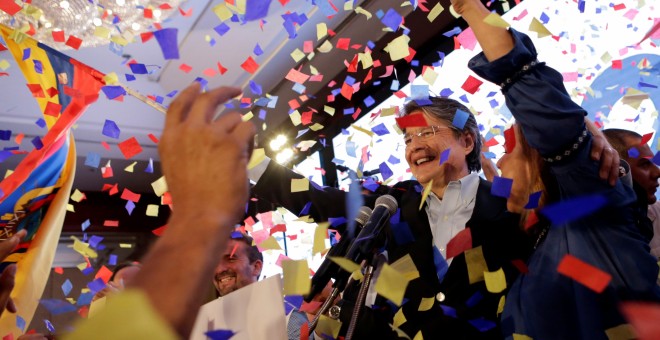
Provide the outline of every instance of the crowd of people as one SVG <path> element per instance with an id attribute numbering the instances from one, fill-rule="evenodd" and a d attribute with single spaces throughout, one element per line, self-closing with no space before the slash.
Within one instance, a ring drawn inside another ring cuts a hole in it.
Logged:
<path id="1" fill-rule="evenodd" d="M 600 131 L 586 119 L 586 112 L 569 98 L 559 73 L 538 60 L 532 41 L 524 33 L 490 25 L 483 21 L 491 12 L 478 0 L 452 0 L 453 9 L 467 21 L 484 51 L 467 64 L 477 75 L 500 86 L 516 122 L 506 136 L 507 152 L 497 165 L 501 174 L 482 155 L 482 139 L 474 116 L 460 101 L 436 96 L 425 102 L 407 102 L 400 116 L 426 122 L 402 128 L 406 159 L 415 180 L 401 182 L 388 189 L 400 207 L 399 225 L 406 224 L 413 237 L 403 242 L 387 227 L 380 257 L 390 264 L 409 256 L 420 275 L 408 283 L 401 308 L 377 294 L 361 302 L 356 291 L 347 289 L 336 304 L 342 311 L 334 316 L 343 323 L 339 335 L 345 335 L 355 308 L 362 309 L 352 338 L 387 339 L 407 338 L 496 339 L 524 336 L 536 339 L 605 339 L 629 323 L 618 308 L 625 301 L 659 302 L 658 268 L 660 220 L 655 197 L 660 171 L 652 161 L 652 151 L 636 132 L 615 129 Z M 317 222 L 346 215 L 347 193 L 331 187 L 291 193 L 291 180 L 304 177 L 268 159 L 247 172 L 256 129 L 235 112 L 213 119 L 217 106 L 240 94 L 240 89 L 224 87 L 202 93 L 196 82 L 180 93 L 169 107 L 159 149 L 174 207 L 167 229 L 142 262 L 123 291 L 110 300 L 102 312 L 80 324 L 69 338 L 189 338 L 194 322 L 206 322 L 205 315 L 197 313 L 204 300 L 204 289 L 212 276 L 219 298 L 259 280 L 264 260 L 250 237 L 234 230 L 235 222 L 242 220 L 251 180 L 256 183 L 251 190 L 256 196 L 292 211 L 300 211 L 311 201 L 309 213 Z M 586 284 L 560 270 L 569 260 L 609 276 L 601 287 Z M 289 339 L 300 339 L 300 327 L 309 327 L 314 315 L 294 310 L 288 317 Z M 0 309 L 15 312 L 9 296 L 13 282 L 11 265 L 0 276 Z M 458 233 L 470 232 L 472 247 L 458 254 L 448 252 L 448 244 Z M 502 271 L 507 288 L 494 293 L 485 282 L 484 273 Z M 592 210 L 567 219 L 565 209 L 572 204 L 596 205 Z M 21 233 L 0 244 L 0 256 L 7 254 L 19 241 Z M 493 195 L 495 182 L 510 182 L 508 195 Z M 96 332 L 110 321 L 123 325 L 101 335 Z M 455 125 L 456 115 L 468 115 L 464 125 Z M 377 195 L 366 195 L 364 204 L 373 206 Z M 116 282 L 104 294 L 121 290 Z M 488 181 L 477 175 L 483 165 Z M 420 188 L 429 188 L 427 196 Z"/>

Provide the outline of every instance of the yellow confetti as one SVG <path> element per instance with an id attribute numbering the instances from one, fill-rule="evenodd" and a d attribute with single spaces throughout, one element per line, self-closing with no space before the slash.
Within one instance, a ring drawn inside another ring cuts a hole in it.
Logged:
<path id="1" fill-rule="evenodd" d="M 422 210 L 421 209 L 426 200 L 428 196 L 431 191 L 433 183 L 433 179 L 430 180 L 430 181 L 424 189 L 421 202 L 420 203 L 418 210 Z"/>
<path id="2" fill-rule="evenodd" d="M 225 21 L 229 19 L 233 16 L 233 14 L 229 8 L 228 8 L 224 2 L 213 7 L 213 11 L 220 20 L 224 22 Z"/>
<path id="3" fill-rule="evenodd" d="M 373 66 L 373 61 L 371 53 L 358 53 L 358 58 L 360 62 L 361 62 L 364 69 L 366 69 Z"/>
<path id="4" fill-rule="evenodd" d="M 392 107 L 388 108 L 383 108 L 381 111 L 381 117 L 391 116 L 392 115 L 396 114 L 396 107 Z"/>
<path id="5" fill-rule="evenodd" d="M 649 94 L 638 90 L 633 88 L 628 88 L 625 94 L 621 100 L 623 104 L 631 106 L 635 109 L 639 109 L 641 102 L 649 98 Z"/>
<path id="6" fill-rule="evenodd" d="M 296 110 L 294 110 L 290 115 L 289 113 L 289 117 L 294 125 L 295 126 L 297 126 L 301 124 L 302 122 L 302 117 L 298 111 Z"/>
<path id="7" fill-rule="evenodd" d="M 71 204 L 67 204 L 67 208 L 66 210 L 70 212 L 75 212 L 74 206 Z"/>
<path id="8" fill-rule="evenodd" d="M 344 2 L 344 11 L 351 11 L 353 8 L 353 2 L 351 1 L 346 1 L 348 2 Z"/>
<path id="9" fill-rule="evenodd" d="M 315 328 L 315 333 L 321 334 L 325 334 L 329 335 L 333 338 L 337 338 L 342 325 L 340 321 L 333 319 L 325 315 L 321 315 L 316 329 Z"/>
<path id="10" fill-rule="evenodd" d="M 124 46 L 128 45 L 129 41 L 124 38 L 120 36 L 112 36 L 110 40 L 115 43 L 119 45 Z"/>
<path id="11" fill-rule="evenodd" d="M 600 58 L 602 62 L 607 64 L 608 62 L 609 64 L 612 59 L 612 58 L 609 52 L 605 52 Z"/>
<path id="12" fill-rule="evenodd" d="M 317 40 L 320 40 L 326 36 L 328 32 L 326 23 L 322 22 L 316 25 L 317 33 Z"/>
<path id="13" fill-rule="evenodd" d="M 426 311 L 430 310 L 433 306 L 435 302 L 435 297 L 431 297 L 427 298 L 422 298 L 422 299 L 418 308 L 418 311 Z"/>
<path id="14" fill-rule="evenodd" d="M 324 126 L 322 124 L 316 123 L 309 127 L 313 131 L 318 131 L 324 128 Z"/>
<path id="15" fill-rule="evenodd" d="M 272 236 L 271 236 L 266 239 L 260 243 L 258 245 L 259 248 L 266 250 L 282 250 L 282 249 L 276 239 Z"/>
<path id="16" fill-rule="evenodd" d="M 355 11 L 357 14 L 361 14 L 365 16 L 367 19 L 368 20 L 372 18 L 372 14 L 370 12 L 359 6 L 357 7 L 356 7 Z"/>
<path id="17" fill-rule="evenodd" d="M 302 216 L 295 220 L 293 221 L 298 221 L 308 223 L 312 223 L 314 222 L 313 218 L 308 215 L 304 215 L 306 216 Z"/>
<path id="18" fill-rule="evenodd" d="M 290 55 L 291 55 L 295 62 L 299 62 L 305 57 L 305 53 L 300 50 L 301 49 L 296 48 Z"/>
<path id="19" fill-rule="evenodd" d="M 322 253 L 327 249 L 326 244 L 326 240 L 328 235 L 328 231 L 329 223 L 324 221 L 323 223 L 319 223 L 315 230 L 313 246 L 313 254 Z"/>
<path id="20" fill-rule="evenodd" d="M 4 179 L 5 178 L 6 178 L 11 175 L 14 171 L 10 169 L 7 169 L 5 173 Z"/>
<path id="21" fill-rule="evenodd" d="M 420 331 L 419 330 L 413 339 L 414 340 L 423 340 L 423 336 L 421 330 Z"/>
<path id="22" fill-rule="evenodd" d="M 146 211 L 146 215 L 152 217 L 157 217 L 159 213 L 159 206 L 154 204 L 149 204 L 147 207 Z"/>
<path id="23" fill-rule="evenodd" d="M 160 178 L 153 182 L 151 184 L 155 194 L 159 197 L 160 197 L 169 190 L 164 176 L 161 176 Z"/>
<path id="24" fill-rule="evenodd" d="M 335 108 L 325 105 L 324 106 L 324 112 L 328 113 L 330 116 L 334 116 L 335 112 Z"/>
<path id="25" fill-rule="evenodd" d="M 497 315 L 501 314 L 503 311 L 505 304 L 505 297 L 503 294 L 500 299 L 498 304 Z"/>
<path id="26" fill-rule="evenodd" d="M 513 340 L 532 340 L 534 339 L 526 335 L 523 335 L 514 333 L 513 336 Z"/>
<path id="27" fill-rule="evenodd" d="M 134 168 L 137 163 L 138 162 L 132 162 L 132 163 L 124 168 L 124 171 L 131 173 L 135 172 L 134 171 Z"/>
<path id="28" fill-rule="evenodd" d="M 373 137 L 374 136 L 374 132 L 371 131 L 363 128 L 357 125 L 358 124 L 355 124 L 351 125 L 351 127 L 358 131 L 363 133 L 369 136 L 369 137 Z"/>
<path id="29" fill-rule="evenodd" d="M 97 258 L 98 254 L 94 250 L 89 247 L 89 244 L 81 241 L 77 238 L 75 236 L 71 236 L 71 237 L 74 241 L 73 248 L 76 252 L 80 253 L 82 256 L 92 258 Z"/>
<path id="30" fill-rule="evenodd" d="M 10 67 L 10 63 L 5 59 L 1 59 L 3 60 L 0 60 L 0 69 L 4 70 L 3 71 L 9 68 Z"/>
<path id="31" fill-rule="evenodd" d="M 326 40 L 318 47 L 318 51 L 322 53 L 326 53 L 330 52 L 333 48 L 332 44 L 327 40 Z"/>
<path id="32" fill-rule="evenodd" d="M 243 122 L 247 122 L 248 121 L 254 117 L 254 113 L 253 115 L 252 111 L 249 111 L 249 112 L 241 116 Z"/>
<path id="33" fill-rule="evenodd" d="M 392 61 L 396 61 L 402 59 L 406 57 L 410 54 L 409 49 L 409 45 L 410 38 L 406 35 L 401 35 L 390 42 L 385 48 L 385 49 L 389 54 Z"/>
<path id="34" fill-rule="evenodd" d="M 636 339 L 638 338 L 635 334 L 631 325 L 629 324 L 622 324 L 612 328 L 610 328 L 605 331 L 607 336 L 609 340 L 621 340 Z"/>
<path id="35" fill-rule="evenodd" d="M 76 202 L 79 202 L 85 197 L 84 194 L 77 189 L 76 189 L 73 194 L 72 193 L 70 199 Z"/>
<path id="36" fill-rule="evenodd" d="M 124 248 L 129 249 L 133 247 L 133 245 L 129 243 L 121 243 L 119 244 L 120 248 Z"/>
<path id="37" fill-rule="evenodd" d="M 115 84 L 119 81 L 118 76 L 115 72 L 113 72 L 106 74 L 103 78 L 104 82 L 105 80 L 106 85 L 111 85 Z"/>
<path id="38" fill-rule="evenodd" d="M 499 14 L 495 13 L 490 13 L 483 21 L 488 24 L 492 26 L 504 28 L 506 28 L 510 27 L 510 24 L 503 19 Z"/>
<path id="39" fill-rule="evenodd" d="M 291 184 L 291 191 L 292 193 L 297 192 L 301 192 L 308 191 L 309 189 L 309 181 L 305 178 L 301 178 L 303 179 L 292 179 Z"/>
<path id="40" fill-rule="evenodd" d="M 427 19 L 431 22 L 432 22 L 444 11 L 444 7 L 438 2 L 429 13 L 427 17 Z"/>
<path id="41" fill-rule="evenodd" d="M 283 295 L 304 295 L 308 294 L 311 287 L 310 273 L 307 262 L 306 260 L 284 260 L 282 263 L 283 275 L 284 279 L 283 290 Z"/>
<path id="42" fill-rule="evenodd" d="M 349 259 L 347 259 L 343 257 L 329 257 L 330 260 L 334 262 L 338 265 L 343 269 L 350 273 L 360 270 L 360 265 L 357 264 Z"/>
<path id="43" fill-rule="evenodd" d="M 407 322 L 407 320 L 403 312 L 403 308 L 400 308 L 394 316 L 393 321 L 393 326 L 398 328 L 400 326 Z"/>
<path id="44" fill-rule="evenodd" d="M 263 148 L 253 149 L 252 155 L 247 167 L 249 169 L 251 169 L 260 164 L 265 158 L 265 151 Z"/>
<path id="45" fill-rule="evenodd" d="M 110 37 L 111 32 L 110 29 L 107 28 L 102 26 L 97 26 L 96 28 L 95 26 L 94 36 L 104 39 L 109 39 Z"/>
<path id="46" fill-rule="evenodd" d="M 484 272 L 488 270 L 483 254 L 482 245 L 474 248 L 464 251 L 465 256 L 465 260 L 467 265 L 468 270 L 469 282 L 471 284 L 484 280 Z"/>
<path id="47" fill-rule="evenodd" d="M 547 36 L 551 36 L 552 34 L 538 19 L 534 18 L 533 18 L 531 24 L 530 22 L 529 30 L 537 33 L 539 39 Z"/>
<path id="48" fill-rule="evenodd" d="M 484 278 L 486 285 L 488 291 L 492 293 L 499 293 L 506 289 L 507 286 L 506 282 L 506 278 L 504 272 L 502 268 L 501 268 L 496 271 L 492 272 L 486 271 L 484 273 Z"/>
<path id="49" fill-rule="evenodd" d="M 404 279 L 402 274 L 387 264 L 384 264 L 374 287 L 377 293 L 393 302 L 395 305 L 400 306 L 402 302 L 408 283 L 408 280 Z"/>
<path id="50" fill-rule="evenodd" d="M 87 264 L 88 263 L 85 262 L 81 263 L 75 266 L 81 271 L 83 271 L 86 267 L 87 269 Z"/>
<path id="51" fill-rule="evenodd" d="M 428 83 L 429 85 L 433 85 L 434 84 L 438 77 L 438 73 L 430 67 L 426 67 L 428 68 L 425 68 L 423 73 L 422 75 L 422 79 Z"/>
<path id="52" fill-rule="evenodd" d="M 405 278 L 410 281 L 420 277 L 419 273 L 410 255 L 408 254 L 391 264 L 391 267 L 401 273 L 402 273 Z"/>

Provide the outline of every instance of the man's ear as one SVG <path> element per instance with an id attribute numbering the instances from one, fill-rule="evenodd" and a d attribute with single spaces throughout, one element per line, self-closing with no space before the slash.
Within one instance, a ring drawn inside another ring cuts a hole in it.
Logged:
<path id="1" fill-rule="evenodd" d="M 263 262 L 261 260 L 257 260 L 252 264 L 251 264 L 253 268 L 252 271 L 252 275 L 258 279 L 259 279 L 260 276 L 262 271 L 263 266 Z"/>
<path id="2" fill-rule="evenodd" d="M 465 146 L 464 147 L 465 155 L 467 155 L 471 153 L 475 147 L 475 142 L 474 137 L 471 132 L 467 131 L 469 132 L 463 132 L 463 138 Z"/>

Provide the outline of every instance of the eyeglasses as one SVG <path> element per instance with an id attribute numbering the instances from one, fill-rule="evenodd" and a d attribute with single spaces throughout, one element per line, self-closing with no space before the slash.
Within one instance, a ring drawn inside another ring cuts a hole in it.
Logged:
<path id="1" fill-rule="evenodd" d="M 444 126 L 428 126 L 419 131 L 415 133 L 405 133 L 403 137 L 405 146 L 407 146 L 411 143 L 414 135 L 422 140 L 427 140 L 433 137 L 439 132 L 443 130 L 454 130 L 450 127 Z"/>

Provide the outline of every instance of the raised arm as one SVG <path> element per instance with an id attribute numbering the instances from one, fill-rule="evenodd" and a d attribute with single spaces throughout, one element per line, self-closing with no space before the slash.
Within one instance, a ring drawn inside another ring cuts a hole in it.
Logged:
<path id="1" fill-rule="evenodd" d="M 512 29 L 508 30 L 487 24 L 483 21 L 489 13 L 479 0 L 453 0 L 454 8 L 459 8 L 473 31 L 484 51 L 470 61 L 469 66 L 473 71 L 483 78 L 501 86 L 506 99 L 506 103 L 519 124 L 529 144 L 536 149 L 545 158 L 559 156 L 572 147 L 578 140 L 585 130 L 584 118 L 585 112 L 581 107 L 572 101 L 564 86 L 561 74 L 537 60 L 537 53 L 529 37 Z"/>

